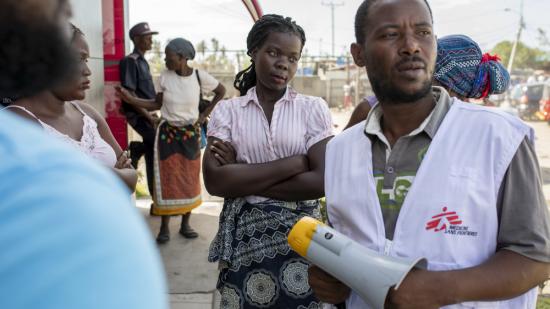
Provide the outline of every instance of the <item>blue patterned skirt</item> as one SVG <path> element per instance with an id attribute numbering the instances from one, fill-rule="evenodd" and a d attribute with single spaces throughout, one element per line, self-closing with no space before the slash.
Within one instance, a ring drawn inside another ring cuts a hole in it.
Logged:
<path id="1" fill-rule="evenodd" d="M 316 299 L 308 283 L 308 262 L 289 248 L 287 241 L 287 235 L 294 224 L 303 216 L 319 217 L 319 201 L 286 202 L 270 200 L 262 203 L 250 204 L 243 198 L 225 199 L 218 232 L 210 247 L 209 256 L 209 262 L 219 261 L 221 267 L 217 287 L 222 296 L 221 309 L 246 308 L 281 308 L 316 309 L 321 308 L 320 302 Z"/>

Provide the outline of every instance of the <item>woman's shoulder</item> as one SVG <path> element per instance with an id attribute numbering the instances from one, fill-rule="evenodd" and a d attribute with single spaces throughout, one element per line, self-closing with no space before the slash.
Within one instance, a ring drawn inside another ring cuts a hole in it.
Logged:
<path id="1" fill-rule="evenodd" d="M 175 72 L 167 69 L 163 69 L 160 73 L 159 75 L 161 78 L 165 78 L 166 77 L 175 75 Z"/>
<path id="2" fill-rule="evenodd" d="M 304 104 L 305 105 L 309 108 L 319 108 L 321 109 L 328 108 L 328 104 L 324 99 L 320 97 L 307 95 L 299 93 L 295 91 L 294 92 L 294 101 L 300 104 Z"/>
<path id="3" fill-rule="evenodd" d="M 218 102 L 215 107 L 215 109 L 228 110 L 226 111 L 233 110 L 242 105 L 243 101 L 243 97 L 232 97 L 234 98 L 223 99 Z"/>
<path id="4" fill-rule="evenodd" d="M 41 124 L 40 120 L 39 119 L 35 114 L 36 113 L 32 108 L 30 105 L 22 105 L 15 103 L 13 103 L 9 105 L 9 106 L 2 109 L 4 111 L 8 111 L 19 116 L 20 117 L 35 123 L 40 124 Z"/>
<path id="5" fill-rule="evenodd" d="M 94 107 L 87 103 L 80 101 L 71 101 L 70 104 L 73 104 L 79 111 L 93 120 L 96 124 L 97 125 L 103 124 L 104 120 L 105 121 L 103 117 Z"/>
<path id="6" fill-rule="evenodd" d="M 203 79 L 205 82 L 215 83 L 213 82 L 219 82 L 218 79 L 208 72 L 204 70 L 200 69 L 194 69 L 193 75 L 195 75 L 195 72 L 198 72 L 199 78 L 200 78 L 202 83 Z"/>
<path id="7" fill-rule="evenodd" d="M 82 112 L 86 114 L 93 119 L 101 117 L 101 116 L 97 110 L 89 104 L 86 103 L 81 101 L 71 101 L 67 103 L 69 103 L 74 105 L 78 109 Z"/>
<path id="8" fill-rule="evenodd" d="M 199 72 L 197 73 L 201 76 L 199 77 L 206 76 L 213 76 L 207 71 L 199 68 L 195 68 L 192 70 L 194 70 L 193 74 L 195 74 L 195 72 Z"/>

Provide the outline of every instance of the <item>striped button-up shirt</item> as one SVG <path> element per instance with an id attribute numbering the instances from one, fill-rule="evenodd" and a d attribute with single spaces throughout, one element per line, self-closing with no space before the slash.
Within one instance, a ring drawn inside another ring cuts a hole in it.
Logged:
<path id="1" fill-rule="evenodd" d="M 282 98 L 275 103 L 274 109 L 270 125 L 258 100 L 255 87 L 248 91 L 246 95 L 223 101 L 217 104 L 211 115 L 208 127 L 208 136 L 216 137 L 224 141 L 231 142 L 237 153 L 237 162 L 242 163 L 263 163 L 295 155 L 305 155 L 309 148 L 318 142 L 332 135 L 332 119 L 326 102 L 322 98 L 302 95 L 289 87 Z M 253 203 L 266 200 L 266 198 L 258 197 L 247 197 L 248 202 Z"/>

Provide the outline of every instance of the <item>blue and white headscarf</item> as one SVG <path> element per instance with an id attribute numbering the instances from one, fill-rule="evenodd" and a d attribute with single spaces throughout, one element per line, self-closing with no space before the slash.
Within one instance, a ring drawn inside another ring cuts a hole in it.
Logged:
<path id="1" fill-rule="evenodd" d="M 465 35 L 451 35 L 438 39 L 438 52 L 434 76 L 437 81 L 445 87 L 466 98 L 483 98 L 491 94 L 499 94 L 504 92 L 508 87 L 510 79 L 509 73 L 500 62 L 498 56 L 492 56 L 488 54 L 482 54 L 481 50 L 477 43 Z"/>

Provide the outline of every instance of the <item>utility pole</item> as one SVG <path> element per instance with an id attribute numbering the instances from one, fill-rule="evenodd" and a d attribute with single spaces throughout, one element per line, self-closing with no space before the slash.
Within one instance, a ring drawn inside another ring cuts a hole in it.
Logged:
<path id="1" fill-rule="evenodd" d="M 331 10 L 331 15 L 332 35 L 332 51 L 331 56 L 335 57 L 335 27 L 334 12 L 336 7 L 345 5 L 344 4 L 344 2 L 335 2 L 333 0 L 329 1 L 322 1 L 322 5 L 325 6 L 329 6 Z"/>
<path id="2" fill-rule="evenodd" d="M 525 26 L 524 21 L 524 0 L 521 0 L 520 7 L 520 21 L 518 31 L 513 45 L 508 64 L 507 69 L 510 74 L 512 73 L 513 64 L 516 52 L 517 46 L 520 40 L 521 36 L 522 30 Z M 510 9 L 506 9 L 507 11 L 511 11 Z"/>

